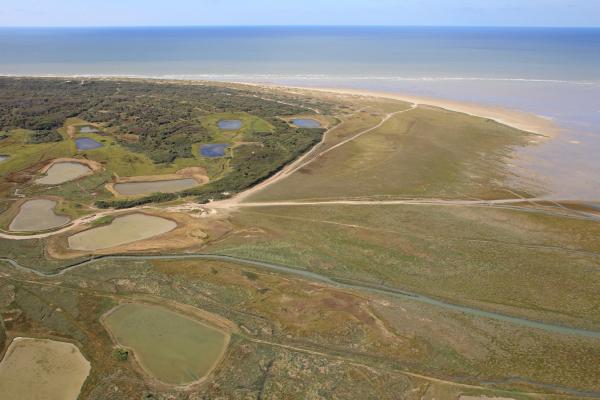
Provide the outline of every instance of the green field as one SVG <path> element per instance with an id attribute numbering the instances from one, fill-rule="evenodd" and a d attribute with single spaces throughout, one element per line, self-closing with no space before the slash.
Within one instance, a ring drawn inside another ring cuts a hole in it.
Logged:
<path id="1" fill-rule="evenodd" d="M 446 111 L 439 109 L 419 108 L 392 116 L 383 126 L 331 151 L 287 178 L 252 196 L 249 201 L 291 200 L 368 197 L 373 198 L 431 197 L 442 198 L 500 198 L 513 197 L 505 189 L 520 190 L 507 183 L 512 174 L 506 166 L 514 147 L 525 145 L 531 136 L 527 133 L 484 119 Z"/>

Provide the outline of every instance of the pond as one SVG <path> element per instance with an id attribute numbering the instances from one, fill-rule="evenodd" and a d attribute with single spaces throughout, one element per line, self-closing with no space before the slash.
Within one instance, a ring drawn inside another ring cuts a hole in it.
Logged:
<path id="1" fill-rule="evenodd" d="M 45 199 L 36 199 L 27 201 L 21 205 L 18 213 L 9 226 L 9 231 L 18 231 L 22 232 L 41 231 L 59 227 L 65 225 L 70 222 L 70 217 L 55 214 L 54 210 L 57 204 L 56 201 Z"/>
<path id="2" fill-rule="evenodd" d="M 88 174 L 92 171 L 87 165 L 75 162 L 59 162 L 54 164 L 46 171 L 46 175 L 36 180 L 35 183 L 39 184 L 50 185 L 59 184 L 79 178 Z"/>
<path id="3" fill-rule="evenodd" d="M 229 145 L 227 144 L 208 144 L 201 146 L 200 151 L 201 156 L 206 157 L 212 158 L 217 157 L 221 157 L 225 156 L 225 152 Z"/>
<path id="4" fill-rule="evenodd" d="M 217 124 L 220 129 L 225 130 L 231 130 L 229 131 L 239 130 L 242 126 L 242 121 L 240 120 L 219 120 Z"/>
<path id="5" fill-rule="evenodd" d="M 143 195 L 155 193 L 171 193 L 180 191 L 200 185 L 195 179 L 189 178 L 184 178 L 182 179 L 165 180 L 155 181 L 144 181 L 136 182 L 116 183 L 113 188 L 121 195 L 125 195 L 129 196 L 136 195 Z"/>
<path id="6" fill-rule="evenodd" d="M 177 224 L 172 220 L 155 216 L 139 213 L 135 213 L 116 218 L 108 225 L 94 228 L 77 233 L 68 238 L 68 247 L 75 250 L 90 251 L 104 249 L 118 246 L 150 238 L 170 231 L 176 228 Z"/>
<path id="7" fill-rule="evenodd" d="M 10 157 L 7 155 L 0 155 L 0 163 L 8 159 Z"/>
<path id="8" fill-rule="evenodd" d="M 36 399 L 53 400 L 76 400 L 91 369 L 90 363 L 83 356 L 77 347 L 70 343 L 45 339 L 23 338 L 15 338 L 11 343 L 0 365 L 0 398 L 7 399 L 32 400 Z"/>
<path id="9" fill-rule="evenodd" d="M 98 129 L 95 128 L 90 126 L 83 126 L 85 127 L 81 127 L 79 130 L 80 133 L 95 133 L 99 132 Z"/>
<path id="10" fill-rule="evenodd" d="M 197 380 L 207 375 L 212 370 L 222 357 L 228 342 L 228 336 L 218 329 L 202 323 L 197 320 L 159 306 L 135 303 L 128 303 L 118 307 L 104 317 L 105 325 L 119 344 L 134 351 L 135 358 L 146 372 L 165 383 L 179 385 L 186 384 Z"/>
<path id="11" fill-rule="evenodd" d="M 297 119 L 292 119 L 292 123 L 296 126 L 302 128 L 320 128 L 322 124 L 318 121 L 314 119 L 306 118 L 295 118 Z"/>
<path id="12" fill-rule="evenodd" d="M 102 147 L 102 144 L 93 139 L 83 137 L 85 138 L 76 138 L 75 141 L 78 150 L 90 150 Z"/>

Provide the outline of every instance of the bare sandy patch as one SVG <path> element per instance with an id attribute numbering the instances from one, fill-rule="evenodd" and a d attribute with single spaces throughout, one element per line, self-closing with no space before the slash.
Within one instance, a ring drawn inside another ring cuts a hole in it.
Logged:
<path id="1" fill-rule="evenodd" d="M 91 370 L 90 364 L 83 356 L 74 344 L 45 339 L 23 338 L 15 338 L 10 345 L 0 365 L 0 397 L 5 400 L 76 400 L 85 381 Z"/>

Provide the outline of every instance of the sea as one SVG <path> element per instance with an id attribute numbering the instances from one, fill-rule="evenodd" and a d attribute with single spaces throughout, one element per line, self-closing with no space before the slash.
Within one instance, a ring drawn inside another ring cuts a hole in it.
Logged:
<path id="1" fill-rule="evenodd" d="M 526 111 L 551 119 L 562 131 L 555 138 L 517 151 L 516 162 L 538 183 L 545 187 L 543 195 L 554 199 L 600 201 L 600 28 L 357 27 L 290 27 L 32 28 L 0 28 L 0 75 L 23 76 L 115 76 L 228 81 L 366 90 L 431 97 Z"/>

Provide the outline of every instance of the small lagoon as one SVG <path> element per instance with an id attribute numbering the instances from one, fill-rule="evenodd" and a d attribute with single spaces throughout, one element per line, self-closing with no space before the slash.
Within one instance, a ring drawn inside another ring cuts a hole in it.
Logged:
<path id="1" fill-rule="evenodd" d="M 219 120 L 217 124 L 219 128 L 223 130 L 227 130 L 231 131 L 238 130 L 242 127 L 242 121 L 240 120 Z"/>
<path id="2" fill-rule="evenodd" d="M 204 157 L 212 158 L 221 157 L 225 156 L 225 152 L 229 145 L 227 144 L 208 144 L 206 145 L 202 145 L 200 149 L 200 155 Z"/>
<path id="3" fill-rule="evenodd" d="M 81 177 L 87 175 L 93 171 L 85 164 L 74 162 L 60 162 L 58 163 L 54 163 L 46 172 L 45 176 L 38 178 L 35 182 L 38 184 L 50 185 L 61 184 Z"/>
<path id="4" fill-rule="evenodd" d="M 102 144 L 93 139 L 83 137 L 85 138 L 79 138 L 75 139 L 75 142 L 78 150 L 90 150 L 102 147 Z"/>
<path id="5" fill-rule="evenodd" d="M 8 159 L 10 157 L 7 155 L 0 155 L 0 163 Z"/>
<path id="6" fill-rule="evenodd" d="M 299 118 L 295 119 L 292 119 L 292 123 L 296 126 L 302 128 L 307 128 L 312 129 L 321 127 L 321 123 L 318 121 L 314 119 L 306 118 Z"/>
<path id="7" fill-rule="evenodd" d="M 22 204 L 18 213 L 10 224 L 9 229 L 11 231 L 25 232 L 40 231 L 56 228 L 65 225 L 70 222 L 70 217 L 55 214 L 54 210 L 57 204 L 56 201 L 45 199 L 36 199 L 34 200 L 29 200 Z"/>
<path id="8" fill-rule="evenodd" d="M 136 359 L 145 371 L 164 383 L 179 385 L 187 384 L 202 378 L 210 373 L 222 357 L 229 340 L 228 335 L 217 328 L 203 323 L 185 315 L 159 306 L 139 303 L 127 303 L 117 307 L 103 318 L 105 325 L 119 345 L 132 349 Z"/>
<path id="9" fill-rule="evenodd" d="M 82 231 L 73 235 L 68 238 L 68 245 L 70 249 L 84 251 L 94 251 L 118 246 L 150 238 L 162 234 L 166 233 L 176 228 L 177 224 L 172 220 L 156 216 L 139 213 L 134 213 L 115 218 L 110 224 Z"/>

